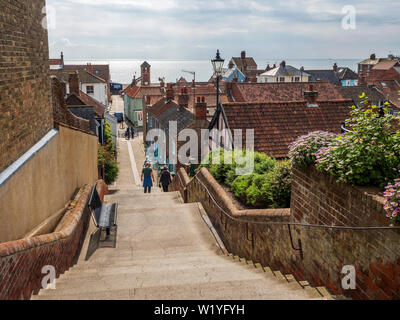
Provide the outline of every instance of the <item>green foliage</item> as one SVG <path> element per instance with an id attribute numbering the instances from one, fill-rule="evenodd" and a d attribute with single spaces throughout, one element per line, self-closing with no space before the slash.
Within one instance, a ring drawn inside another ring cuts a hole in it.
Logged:
<path id="1" fill-rule="evenodd" d="M 112 134 L 112 130 L 110 125 L 106 121 L 105 126 L 104 135 L 105 145 L 99 147 L 98 154 L 98 165 L 104 165 L 105 171 L 105 181 L 108 185 L 113 183 L 117 178 L 119 173 L 119 169 L 118 164 L 116 160 L 116 152 L 114 144 L 113 146 Z"/>
<path id="2" fill-rule="evenodd" d="M 215 179 L 219 182 L 225 184 L 230 187 L 235 196 L 244 204 L 257 208 L 285 208 L 290 206 L 291 186 L 291 165 L 289 161 L 280 162 L 267 156 L 266 154 L 242 150 L 242 155 L 247 158 L 254 159 L 254 169 L 253 173 L 245 175 L 238 175 L 236 169 L 241 167 L 233 160 L 233 153 L 219 149 L 209 154 L 208 158 L 210 161 L 210 165 L 202 165 L 202 167 L 207 167 Z M 224 164 L 224 156 L 228 156 L 228 159 L 232 160 L 232 164 Z M 220 164 L 215 163 L 220 159 Z"/>
<path id="3" fill-rule="evenodd" d="M 382 188 L 389 182 L 393 181 L 398 175 L 397 168 L 400 168 L 400 133 L 399 131 L 394 135 L 396 121 L 394 116 L 390 115 L 387 108 L 384 111 L 384 115 L 380 117 L 377 106 L 373 106 L 366 108 L 361 108 L 353 107 L 351 113 L 352 117 L 349 121 L 350 132 L 333 140 L 329 147 L 320 149 L 317 155 L 317 168 L 338 177 L 338 182 L 345 182 L 350 184 L 363 186 L 367 185 L 372 186 L 378 186 Z"/>

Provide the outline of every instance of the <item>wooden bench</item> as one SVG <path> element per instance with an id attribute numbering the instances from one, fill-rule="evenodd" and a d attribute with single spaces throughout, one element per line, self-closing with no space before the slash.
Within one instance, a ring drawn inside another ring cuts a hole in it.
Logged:
<path id="1" fill-rule="evenodd" d="M 113 242 L 113 248 L 116 248 L 117 233 L 118 229 L 117 222 L 117 217 L 118 203 L 108 204 L 102 202 L 97 191 L 96 186 L 94 186 L 91 195 L 88 205 L 93 219 L 97 229 L 91 236 L 88 251 L 86 258 L 88 260 L 95 250 L 100 246 L 100 242 L 107 242 L 112 234 L 114 239 Z M 101 237 L 105 230 L 106 234 L 105 240 L 101 241 Z"/>

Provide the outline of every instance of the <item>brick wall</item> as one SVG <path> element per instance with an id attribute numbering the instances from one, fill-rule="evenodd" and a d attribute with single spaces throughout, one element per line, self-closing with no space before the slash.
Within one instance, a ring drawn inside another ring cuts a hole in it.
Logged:
<path id="1" fill-rule="evenodd" d="M 0 90 L 1 94 L 0 103 L 0 172 L 4 170 L 44 136 L 53 126 L 49 69 L 48 37 L 47 32 L 42 26 L 43 15 L 42 11 L 45 5 L 45 0 L 28 1 L 22 0 L 0 0 Z"/>
<path id="2" fill-rule="evenodd" d="M 311 228 L 295 228 L 298 235 L 304 242 L 304 259 L 301 263 L 299 271 L 309 277 L 313 283 L 324 284 L 334 293 L 341 294 L 358 299 L 400 299 L 400 230 L 395 231 L 391 230 L 387 231 L 378 230 L 374 231 L 339 230 Z M 383 199 L 375 188 L 358 188 L 343 184 L 337 184 L 334 177 L 319 172 L 311 166 L 306 172 L 294 169 L 294 180 L 292 188 L 292 199 L 291 208 L 294 221 L 313 224 L 344 225 L 356 227 L 386 226 L 390 224 L 383 208 Z M 341 287 L 341 270 L 344 265 L 352 265 L 356 267 L 357 273 L 357 290 L 351 291 L 343 291 Z"/>
<path id="3" fill-rule="evenodd" d="M 72 127 L 77 128 L 87 133 L 91 133 L 90 121 L 76 116 L 68 109 L 66 102 L 64 98 L 64 90 L 60 82 L 56 77 L 52 77 L 51 81 L 51 85 L 53 114 L 54 120 L 55 122 L 65 124 Z"/>
<path id="4" fill-rule="evenodd" d="M 202 169 L 193 180 L 182 178 L 186 173 L 182 169 L 172 183 L 171 190 L 178 190 L 187 197 L 187 202 L 201 202 L 227 249 L 232 253 L 280 271 L 285 274 L 293 274 L 298 281 L 307 280 L 314 286 L 326 286 L 333 294 L 345 296 L 356 299 L 400 299 L 400 231 L 367 231 L 339 230 L 291 226 L 291 233 L 285 222 L 296 222 L 312 224 L 363 226 L 387 226 L 388 222 L 382 207 L 382 198 L 373 190 L 364 190 L 345 185 L 338 185 L 332 177 L 320 173 L 311 167 L 305 173 L 294 169 L 294 177 L 291 209 L 271 210 L 238 210 L 224 190 L 206 169 Z M 357 290 L 343 290 L 341 285 L 342 277 L 341 271 L 344 265 L 354 265 L 357 273 Z M 242 220 L 284 223 L 280 225 L 264 225 L 247 223 Z M 301 240 L 303 256 L 296 249 L 300 248 L 297 240 Z M 229 219 L 223 212 L 227 213 L 236 219 Z M 293 244 L 289 236 L 292 235 Z M 219 204 L 217 206 L 212 198 Z"/>
<path id="5" fill-rule="evenodd" d="M 42 287 L 41 283 L 44 276 L 42 273 L 42 267 L 49 265 L 54 266 L 58 277 L 65 272 L 76 263 L 85 238 L 86 231 L 88 226 L 90 214 L 87 206 L 92 189 L 89 185 L 85 185 L 78 193 L 54 232 L 50 234 L 0 244 L 0 300 L 9 300 L 30 299 L 32 293 L 37 294 Z"/>

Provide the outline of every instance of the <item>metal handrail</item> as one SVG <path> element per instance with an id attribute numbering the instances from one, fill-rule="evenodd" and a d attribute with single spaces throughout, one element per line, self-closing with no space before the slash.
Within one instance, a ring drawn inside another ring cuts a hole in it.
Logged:
<path id="1" fill-rule="evenodd" d="M 244 223 L 254 224 L 261 225 L 277 225 L 298 226 L 312 228 L 318 228 L 338 230 L 363 230 L 367 231 L 378 230 L 400 230 L 400 226 L 386 227 L 357 227 L 329 225 L 309 224 L 293 222 L 270 222 L 256 221 L 239 218 L 234 217 L 223 209 L 218 203 L 203 182 L 195 175 L 195 179 L 201 183 L 206 190 L 208 194 L 213 201 L 226 216 L 233 221 Z"/>

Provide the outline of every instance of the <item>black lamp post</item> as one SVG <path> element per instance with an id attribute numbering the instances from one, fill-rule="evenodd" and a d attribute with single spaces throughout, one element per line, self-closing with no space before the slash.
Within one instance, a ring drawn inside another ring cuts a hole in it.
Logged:
<path id="1" fill-rule="evenodd" d="M 219 82 L 222 71 L 224 64 L 225 60 L 220 57 L 220 53 L 218 49 L 217 51 L 216 58 L 212 60 L 211 61 L 213 66 L 214 72 L 216 76 L 217 88 L 217 109 L 219 106 Z"/>

